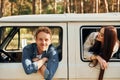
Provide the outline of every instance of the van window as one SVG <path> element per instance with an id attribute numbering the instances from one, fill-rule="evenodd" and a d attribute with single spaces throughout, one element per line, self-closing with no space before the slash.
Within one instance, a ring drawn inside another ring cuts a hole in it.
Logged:
<path id="1" fill-rule="evenodd" d="M 80 55 L 82 60 L 85 61 L 90 61 L 86 59 L 85 60 L 84 51 L 84 46 L 83 46 L 85 41 L 91 32 L 95 32 L 99 30 L 101 27 L 102 26 L 89 25 L 85 25 L 87 26 L 81 26 L 80 29 L 80 44 L 81 48 L 80 46 L 81 50 L 80 48 L 81 52 L 80 50 L 81 54 Z M 120 61 L 120 48 L 113 56 L 110 61 L 111 61 L 115 62 L 113 61 L 117 62 L 115 61 Z M 120 34 L 120 26 L 115 26 L 117 29 L 117 33 Z M 120 35 L 118 35 L 118 39 L 120 40 Z"/>
<path id="2" fill-rule="evenodd" d="M 7 27 L 3 26 L 5 27 L 0 27 L 0 30 L 4 30 L 3 33 L 0 34 L 3 38 L 0 39 L 1 43 L 0 44 L 0 62 L 21 62 L 22 54 L 22 49 L 25 48 L 23 47 L 27 45 L 35 42 L 34 37 L 34 33 L 36 29 L 40 27 L 41 26 L 18 26 L 14 27 L 16 26 L 11 26 Z M 63 33 L 62 28 L 59 26 L 48 26 L 52 31 L 53 36 L 52 37 L 52 44 L 55 46 L 59 53 L 60 61 L 62 58 L 62 39 L 63 35 L 62 35 Z M 11 61 L 11 56 L 13 60 L 14 58 L 14 60 Z M 6 59 L 6 57 L 9 57 L 9 59 Z"/>
<path id="3" fill-rule="evenodd" d="M 0 27 L 0 45 L 6 37 L 10 32 L 12 28 L 10 27 L 8 28 L 4 27 Z"/>

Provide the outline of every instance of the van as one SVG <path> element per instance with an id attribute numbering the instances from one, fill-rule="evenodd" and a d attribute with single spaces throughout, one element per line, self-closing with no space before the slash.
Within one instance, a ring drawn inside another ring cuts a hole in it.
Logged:
<path id="1" fill-rule="evenodd" d="M 53 80 L 97 80 L 97 79 L 99 75 L 99 68 L 97 67 L 90 68 L 88 65 L 90 61 L 85 59 L 84 56 L 84 52 L 83 45 L 88 35 L 92 32 L 97 30 L 102 26 L 112 25 L 116 27 L 117 29 L 119 41 L 120 39 L 120 13 L 101 13 L 99 14 L 50 14 L 30 15 L 20 15 L 16 16 L 2 17 L 0 20 L 0 80 L 43 80 L 43 78 L 40 73 L 34 73 L 29 75 L 25 74 L 21 61 L 22 57 L 22 49 L 27 45 L 34 42 L 34 31 L 39 27 L 43 26 L 47 26 L 51 29 L 53 34 L 52 38 L 52 42 L 54 46 L 58 49 L 60 61 L 59 59 L 59 65 L 57 70 L 53 78 Z M 109 63 L 108 68 L 105 72 L 104 76 L 104 80 L 120 80 L 120 50 L 118 50 L 118 52 L 110 59 Z"/>

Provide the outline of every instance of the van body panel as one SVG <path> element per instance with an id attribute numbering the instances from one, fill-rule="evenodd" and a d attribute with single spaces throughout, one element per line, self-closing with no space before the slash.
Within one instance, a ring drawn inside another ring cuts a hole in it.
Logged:
<path id="1" fill-rule="evenodd" d="M 35 22 L 77 22 L 90 21 L 88 22 L 95 21 L 103 21 L 101 22 L 108 21 L 119 21 L 120 16 L 119 13 L 101 13 L 97 14 L 99 13 L 89 14 L 91 13 L 87 14 L 76 14 L 72 13 L 74 14 L 47 14 L 33 15 L 26 15 L 12 16 L 4 17 L 0 19 L 0 22 L 4 22 L 8 23 L 9 22 L 13 23 L 16 22 L 20 22 L 24 23 L 28 22 L 32 23 L 31 22 L 37 23 Z"/>
<path id="2" fill-rule="evenodd" d="M 0 24 L 2 27 L 9 26 L 27 26 L 25 27 L 30 26 L 54 26 L 52 27 L 56 26 L 60 26 L 63 30 L 63 36 L 64 34 L 63 39 L 63 49 L 62 53 L 63 51 L 62 55 L 63 53 L 62 57 L 63 55 L 62 61 L 59 62 L 59 66 L 56 73 L 54 78 L 57 79 L 61 78 L 61 79 L 65 78 L 63 79 L 67 79 L 67 73 L 68 75 L 67 71 L 68 73 L 67 68 L 68 67 L 67 60 L 67 54 L 68 56 L 67 51 L 67 32 L 66 34 L 67 28 L 66 23 L 9 23 L 5 24 L 7 23 L 3 23 L 1 24 L 0 22 Z M 1 69 L 0 74 L 0 80 L 9 80 L 7 79 L 15 80 L 13 79 L 17 80 L 15 79 L 22 80 L 39 80 L 44 78 L 39 74 L 41 73 L 37 72 L 37 74 L 35 73 L 29 75 L 25 74 L 25 73 L 24 71 L 21 63 L 0 63 L 1 67 L 0 65 L 0 71 Z M 5 52 L 9 52 L 11 51 L 7 51 Z"/>
<path id="3" fill-rule="evenodd" d="M 52 80 L 97 80 L 99 73 L 99 66 L 92 68 L 88 66 L 89 62 L 90 61 L 84 61 L 83 57 L 83 37 L 80 36 L 83 35 L 81 28 L 84 26 L 87 26 L 89 30 L 90 29 L 93 29 L 92 28 L 88 26 L 97 26 L 96 28 L 98 28 L 98 26 L 106 25 L 113 25 L 118 27 L 119 30 L 120 28 L 120 14 L 118 13 L 103 13 L 101 14 L 51 14 L 33 15 L 26 15 L 16 16 L 4 17 L 0 19 L 0 28 L 3 27 L 10 26 L 15 27 L 17 26 L 18 28 L 22 26 L 28 27 L 41 26 L 49 26 L 53 27 L 55 26 L 59 26 L 61 27 L 63 31 L 62 42 L 62 59 L 59 63 L 59 66 L 56 73 L 55 72 L 54 79 Z M 14 62 L 16 63 L 0 63 L 0 80 L 44 80 L 42 76 L 41 76 L 39 72 L 28 75 L 26 75 L 23 69 L 21 62 L 20 63 Z M 120 80 L 120 59 L 117 60 L 109 63 L 108 69 L 105 72 L 104 76 L 104 80 Z M 21 53 L 23 51 L 19 51 L 15 50 L 17 51 L 7 51 L 5 52 L 13 53 L 11 52 L 17 53 L 17 52 Z M 5 50 L 4 48 L 6 47 L 3 47 L 4 52 Z"/>
<path id="4" fill-rule="evenodd" d="M 70 62 L 69 67 L 69 74 L 70 80 L 72 80 L 72 78 L 77 78 L 74 80 L 97 80 L 97 79 L 99 75 L 99 66 L 98 66 L 94 68 L 92 68 L 88 66 L 89 62 L 84 62 L 81 58 L 82 55 L 81 50 L 83 46 L 84 45 L 80 45 L 81 41 L 80 39 L 83 39 L 79 36 L 81 35 L 80 29 L 82 26 L 89 25 L 87 26 L 92 25 L 106 25 L 107 22 L 107 25 L 120 25 L 120 23 L 118 22 L 114 23 L 116 22 L 109 22 L 109 21 L 102 23 L 104 22 L 99 22 L 93 21 L 95 22 L 72 22 L 68 23 L 68 27 L 69 25 L 68 29 L 70 33 L 69 33 L 70 35 L 68 39 L 69 41 L 68 40 L 69 44 L 68 42 L 69 46 L 69 64 Z M 120 75 L 119 77 L 120 71 L 120 67 L 119 62 L 109 62 L 109 64 L 107 65 L 109 65 L 107 70 L 105 72 L 104 76 L 104 80 L 116 80 L 120 79 Z M 74 37 L 71 37 L 72 36 Z M 76 36 L 78 37 L 75 37 Z"/>

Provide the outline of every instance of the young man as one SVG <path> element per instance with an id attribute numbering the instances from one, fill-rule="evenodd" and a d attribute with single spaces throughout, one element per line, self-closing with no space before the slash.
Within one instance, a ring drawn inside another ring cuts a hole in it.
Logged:
<path id="1" fill-rule="evenodd" d="M 58 67 L 59 60 L 58 55 L 58 53 L 54 47 L 51 43 L 51 39 L 52 35 L 51 30 L 47 27 L 41 27 L 36 31 L 35 35 L 35 39 L 36 43 L 33 43 L 24 47 L 23 51 L 22 60 L 23 67 L 27 75 L 28 74 L 34 73 L 38 71 L 42 74 L 45 79 L 46 80 L 52 80 L 52 78 L 54 75 Z"/>

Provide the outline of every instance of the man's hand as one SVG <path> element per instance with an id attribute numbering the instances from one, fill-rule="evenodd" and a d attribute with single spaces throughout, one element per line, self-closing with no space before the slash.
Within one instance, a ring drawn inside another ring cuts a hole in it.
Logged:
<path id="1" fill-rule="evenodd" d="M 38 66 L 38 70 L 39 69 L 48 61 L 48 58 L 44 57 L 40 59 L 36 57 L 37 58 L 33 58 L 32 60 L 33 62 L 37 62 Z"/>
<path id="2" fill-rule="evenodd" d="M 44 57 L 41 59 L 45 62 L 49 61 L 48 60 L 48 58 Z"/>
<path id="3" fill-rule="evenodd" d="M 33 58 L 32 61 L 34 62 L 39 60 L 41 60 L 40 59 L 36 57 L 37 58 Z M 42 60 L 45 62 L 48 61 L 48 58 L 45 57 L 41 59 Z"/>
<path id="4" fill-rule="evenodd" d="M 32 61 L 34 62 L 40 60 L 40 59 L 36 57 L 37 58 L 33 58 Z"/>

